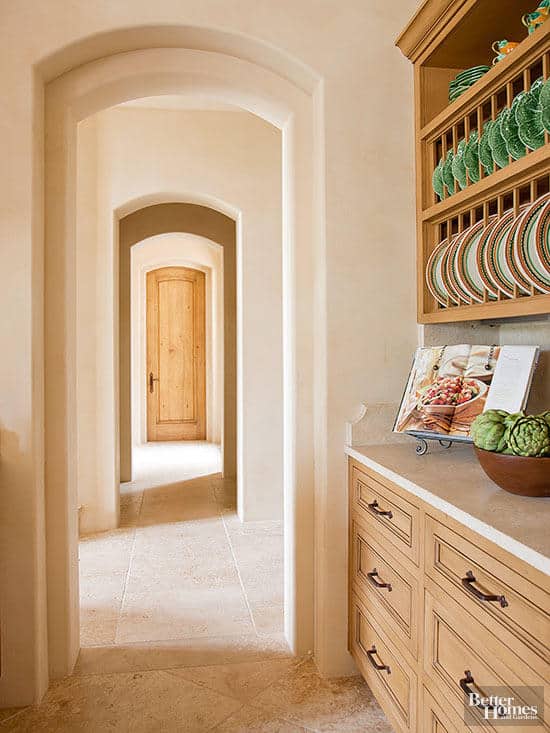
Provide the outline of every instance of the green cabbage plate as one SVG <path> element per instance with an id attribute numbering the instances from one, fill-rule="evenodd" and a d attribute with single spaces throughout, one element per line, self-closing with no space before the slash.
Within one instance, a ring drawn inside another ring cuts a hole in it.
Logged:
<path id="1" fill-rule="evenodd" d="M 442 169 L 443 167 L 443 157 L 439 162 L 435 169 L 433 173 L 432 180 L 432 185 L 433 189 L 440 199 L 443 199 L 445 194 Z"/>
<path id="2" fill-rule="evenodd" d="M 518 160 L 526 154 L 526 147 L 519 137 L 518 130 L 518 126 L 515 115 L 517 107 L 524 93 L 520 93 L 513 101 L 510 109 L 506 109 L 501 113 L 500 120 L 501 134 L 504 139 L 508 153 L 514 160 Z"/>
<path id="3" fill-rule="evenodd" d="M 531 90 L 523 95 L 517 105 L 515 114 L 518 127 L 518 134 L 521 141 L 530 149 L 534 150 L 542 146 L 545 140 L 542 119 L 542 111 L 539 105 L 539 99 L 542 86 L 542 79 L 539 79 L 532 84 Z"/>
<path id="4" fill-rule="evenodd" d="M 541 110 L 542 124 L 546 131 L 550 132 L 550 79 L 544 83 L 540 93 L 539 102 Z"/>
<path id="5" fill-rule="evenodd" d="M 452 165 L 454 157 L 453 151 L 452 150 L 448 152 L 442 171 L 443 175 L 443 180 L 448 189 L 450 195 L 455 192 L 455 182 L 452 170 Z"/>
<path id="6" fill-rule="evenodd" d="M 479 144 L 479 157 L 481 162 L 484 167 L 487 174 L 491 174 L 493 172 L 494 164 L 491 148 L 489 142 L 489 134 L 494 123 L 491 119 L 485 123 Z"/>
<path id="7" fill-rule="evenodd" d="M 461 189 L 467 188 L 467 179 L 466 168 L 464 158 L 465 140 L 461 140 L 458 144 L 456 153 L 454 156 L 451 167 L 454 178 L 458 183 Z"/>
<path id="8" fill-rule="evenodd" d="M 471 133 L 467 143 L 466 144 L 464 154 L 464 161 L 470 180 L 475 183 L 480 180 L 479 161 L 479 138 L 478 131 L 474 129 Z"/>
<path id="9" fill-rule="evenodd" d="M 496 164 L 501 168 L 505 167 L 510 162 L 505 140 L 501 132 L 501 121 L 502 111 L 490 128 L 488 135 L 488 141 L 491 149 L 492 157 Z"/>

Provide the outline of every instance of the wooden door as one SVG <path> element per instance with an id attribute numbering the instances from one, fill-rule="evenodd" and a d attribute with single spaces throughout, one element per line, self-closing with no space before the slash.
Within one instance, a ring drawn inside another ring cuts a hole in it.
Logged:
<path id="1" fill-rule="evenodd" d="M 147 273 L 147 441 L 206 440 L 205 308 L 205 275 L 202 271 L 181 267 L 166 267 Z"/>

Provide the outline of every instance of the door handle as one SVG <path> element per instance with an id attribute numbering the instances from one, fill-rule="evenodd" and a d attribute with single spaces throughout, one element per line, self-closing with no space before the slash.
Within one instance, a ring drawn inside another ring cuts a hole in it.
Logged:
<path id="1" fill-rule="evenodd" d="M 159 378 L 155 378 L 153 375 L 153 372 L 149 372 L 149 392 L 152 393 L 154 392 L 154 383 L 155 381 L 159 381 Z"/>

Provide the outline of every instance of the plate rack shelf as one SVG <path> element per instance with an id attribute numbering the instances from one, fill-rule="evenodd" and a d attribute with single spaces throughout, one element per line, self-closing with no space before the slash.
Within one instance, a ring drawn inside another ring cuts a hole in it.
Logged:
<path id="1" fill-rule="evenodd" d="M 523 206 L 550 192 L 550 137 L 546 132 L 543 145 L 534 150 L 524 148 L 517 160 L 508 155 L 504 165 L 487 170 L 481 163 L 473 178 L 467 170 L 464 188 L 444 189 L 445 195 L 441 200 L 432 188 L 432 175 L 439 161 L 451 151 L 456 154 L 461 141 L 467 142 L 473 132 L 480 136 L 487 122 L 492 120 L 520 94 L 529 90 L 536 80 L 550 78 L 550 20 L 528 36 L 521 20 L 523 14 L 534 10 L 537 0 L 426 0 L 396 42 L 398 46 L 414 65 L 416 146 L 417 268 L 418 319 L 422 323 L 448 322 L 511 317 L 550 313 L 550 297 L 531 286 L 495 294 L 485 290 L 478 300 L 467 298 L 441 303 L 431 293 L 426 283 L 426 267 L 432 253 L 439 243 L 482 220 L 485 224 L 511 210 L 518 216 Z M 465 69 L 482 64 L 491 65 L 494 53 L 491 49 L 492 41 L 505 39 L 521 42 L 513 52 L 495 65 L 453 103 L 448 102 L 448 82 Z"/>

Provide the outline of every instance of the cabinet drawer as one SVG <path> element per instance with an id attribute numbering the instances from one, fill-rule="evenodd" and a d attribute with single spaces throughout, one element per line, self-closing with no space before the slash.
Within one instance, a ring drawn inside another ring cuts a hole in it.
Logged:
<path id="1" fill-rule="evenodd" d="M 492 694 L 513 698 L 516 705 L 535 706 L 539 709 L 540 725 L 536 730 L 549 730 L 543 721 L 544 712 L 540 698 L 543 682 L 531 674 L 531 678 L 520 677 L 523 661 L 512 656 L 504 646 L 495 649 L 496 639 L 491 640 L 481 627 L 475 628 L 475 624 L 464 610 L 450 600 L 435 599 L 429 592 L 425 593 L 425 620 L 424 671 L 440 689 L 443 697 L 455 710 L 457 716 L 464 716 L 469 691 L 485 696 Z M 507 730 L 506 726 L 484 719 L 484 712 L 474 707 L 467 707 L 470 716 L 465 720 L 468 725 L 482 724 L 496 730 Z M 513 727 L 514 733 L 528 733 L 533 730 L 533 725 L 519 723 Z"/>
<path id="2" fill-rule="evenodd" d="M 418 551 L 419 529 L 419 512 L 417 508 L 371 476 L 354 466 L 352 470 L 352 507 L 369 523 L 377 527 L 378 532 L 418 566 L 419 557 Z"/>
<path id="3" fill-rule="evenodd" d="M 545 679 L 550 677 L 549 657 L 550 653 L 550 595 L 548 591 L 534 584 L 478 547 L 469 539 L 466 531 L 462 537 L 430 517 L 426 515 L 426 574 L 447 591 L 479 621 L 485 625 L 522 659 Z"/>
<path id="4" fill-rule="evenodd" d="M 381 619 L 390 636 L 396 634 L 407 647 L 413 656 L 417 658 L 418 618 L 418 589 L 416 580 L 388 550 L 377 543 L 357 514 L 352 514 L 351 538 L 352 546 L 350 551 L 352 580 L 367 610 L 373 612 Z"/>
<path id="5" fill-rule="evenodd" d="M 355 594 L 351 594 L 350 614 L 351 634 L 351 651 L 364 677 L 390 721 L 398 730 L 412 733 L 416 732 L 416 675 L 395 649 L 389 640 Z"/>
<path id="6" fill-rule="evenodd" d="M 421 733 L 465 733 L 470 730 L 461 719 L 456 716 L 453 709 L 449 709 L 449 707 L 445 700 L 440 701 L 445 705 L 445 711 L 438 705 L 425 686 L 422 691 L 421 720 L 421 725 L 420 729 Z"/>

